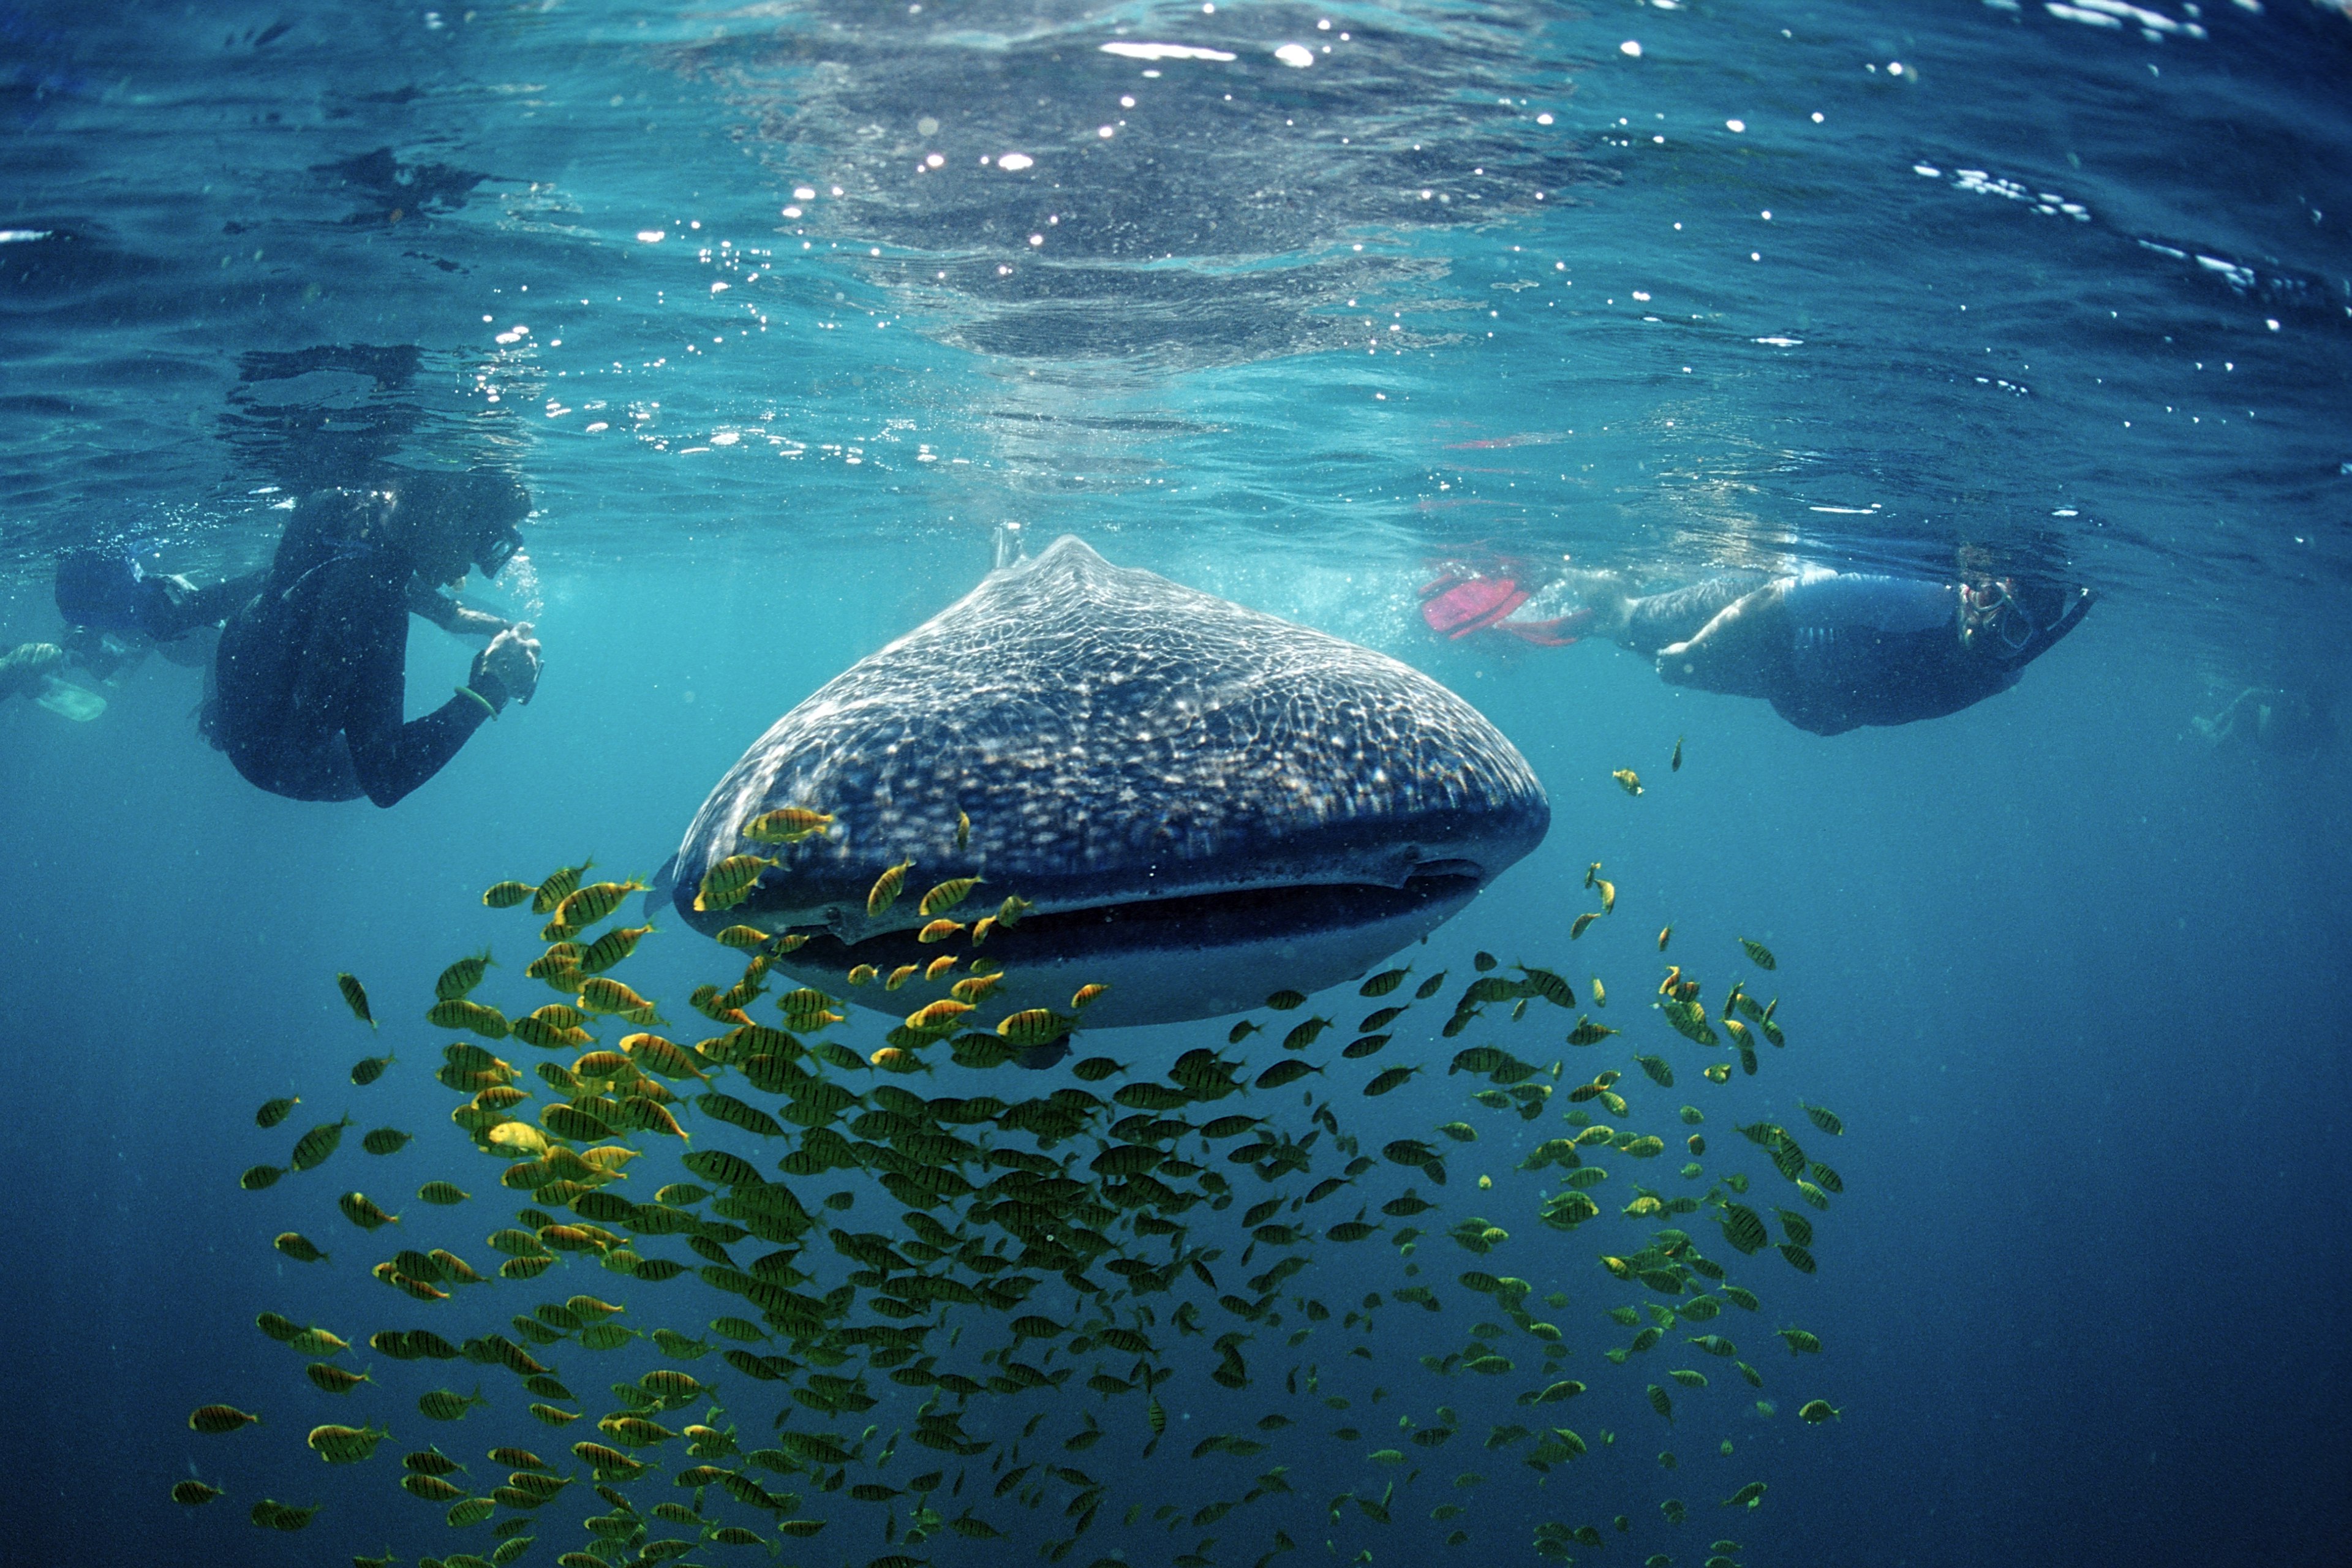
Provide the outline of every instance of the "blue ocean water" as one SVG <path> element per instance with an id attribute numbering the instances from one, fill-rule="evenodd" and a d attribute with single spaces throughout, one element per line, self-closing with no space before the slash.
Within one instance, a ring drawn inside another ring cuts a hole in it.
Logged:
<path id="1" fill-rule="evenodd" d="M 416 1021 L 434 974 L 468 951 L 525 952 L 529 931 L 479 903 L 487 885 L 593 856 L 614 873 L 653 872 L 718 774 L 782 710 L 968 591 L 1004 523 L 1141 566 L 1413 663 L 1475 701 L 1523 751 L 1551 795 L 1544 847 L 1412 957 L 1467 979 L 1472 952 L 1607 980 L 1630 1036 L 1658 972 L 1661 925 L 1711 987 L 1738 973 L 1738 935 L 1768 942 L 1790 1047 L 1726 1089 L 1648 1090 L 1622 1053 L 1647 1118 L 1770 1116 L 1843 1172 L 1817 1273 L 1764 1272 L 1734 1332 L 1778 1410 L 1707 1361 L 1714 1386 L 1678 1394 L 1671 1426 L 1644 1404 L 1590 1237 L 1537 1225 L 1512 1168 L 1558 1113 L 1524 1125 L 1472 1108 L 1431 1022 L 1381 1060 L 1429 1070 L 1377 1101 L 1334 1085 L 1333 1103 L 1369 1145 L 1481 1117 L 1481 1142 L 1450 1152 L 1447 1221 L 1491 1216 L 1513 1235 L 1483 1261 L 1433 1233 L 1414 1258 L 1441 1281 L 1471 1266 L 1563 1289 L 1575 1422 L 1592 1452 L 1542 1477 L 1478 1444 L 1517 1378 L 1441 1380 L 1413 1363 L 1460 1347 L 1483 1308 L 1389 1305 L 1370 1334 L 1247 1328 L 1255 1383 L 1171 1396 L 1154 1458 L 1131 1403 L 1102 1407 L 1116 1439 L 1052 1460 L 1113 1489 L 1070 1561 L 1252 1563 L 1279 1529 L 1304 1556 L 1524 1561 L 1548 1519 L 1603 1531 L 1581 1562 L 1700 1563 L 1717 1535 L 1743 1563 L 2321 1563 L 2343 1558 L 2352 1452 L 2335 1416 L 2346 1386 L 2345 761 L 2326 726 L 2273 748 L 2245 728 L 2216 744 L 2195 724 L 2253 688 L 2324 715 L 2344 689 L 2352 439 L 2345 389 L 2352 342 L 2352 23 L 2306 1 L 2030 5 L 0 6 L 0 646 L 58 638 L 49 576 L 60 551 L 132 551 L 201 581 L 265 563 L 293 496 L 391 466 L 508 468 L 531 486 L 527 559 L 484 602 L 530 616 L 549 657 L 528 707 L 394 809 L 299 805 L 260 794 L 202 742 L 201 672 L 159 652 L 70 680 L 103 699 L 90 721 L 0 703 L 15 1047 L 1 1446 L 23 1505 L 6 1560 L 339 1563 L 391 1543 L 401 1559 L 488 1552 L 392 1483 L 396 1454 L 437 1439 L 487 1479 L 485 1416 L 440 1428 L 413 1408 L 501 1369 L 344 1356 L 382 1384 L 342 1400 L 299 1382 L 298 1358 L 252 1331 L 257 1310 L 352 1338 L 427 1321 L 366 1277 L 362 1259 L 421 1243 L 408 1225 L 487 1265 L 474 1216 L 503 1196 L 426 1073 L 444 1038 Z M 1916 572 L 1941 580 L 1961 550 L 2095 590 L 2084 626 L 2013 689 L 1965 712 L 1823 739 L 1751 701 L 1663 685 L 1646 660 L 1596 641 L 1445 640 L 1425 626 L 1417 592 L 1449 559 L 1607 570 L 1663 588 L 1725 567 Z M 786 1561 L 1024 1559 L 1072 1523 L 974 1485 L 1006 1540 L 884 1543 L 874 1509 L 814 1491 Z M 350 1142 L 308 1187 L 239 1191 L 295 1131 L 351 1111 L 419 1141 L 381 1163 Z M 630 982 L 686 1017 L 683 995 L 733 958 L 679 929 L 647 942 Z M 1334 1308 L 1392 1289 L 1402 1261 L 1388 1242 L 1322 1248 L 1313 1274 Z M 1189 1515 L 1286 1463 L 1295 1493 L 1268 1495 L 1197 1530 L 1118 1526 L 1143 1498 Z M 567 1286 L 436 1307 L 466 1331 L 620 1280 L 579 1262 Z M 394 1438 L 368 1466 L 325 1468 L 300 1434 L 331 1420 L 386 1419 Z M 633 1287 L 626 1322 L 686 1327 L 726 1308 L 691 1280 Z M 418 626 L 409 649 L 414 712 L 464 677 L 470 647 Z M 328 1186 L 383 1189 L 403 1239 L 362 1237 L 323 1202 Z M 1410 1468 L 1366 1463 L 1441 1401 L 1466 1415 Z M 1278 1406 L 1300 1419 L 1250 1460 L 1190 1450 Z M 1211 1026 L 1099 1037 L 1123 1061 L 1221 1041 Z M 481 1195 L 454 1223 L 390 1195 L 449 1173 Z M 1583 868 L 1604 862 L 1619 911 L 1570 944 Z M 301 1534 L 256 1531 L 244 1510 L 263 1495 L 325 1510 Z M 1317 1363 L 1350 1411 L 1274 1393 L 1292 1362 Z M 267 1424 L 226 1438 L 187 1429 L 186 1412 L 225 1399 Z M 530 1563 L 583 1542 L 579 1506 L 547 1509 Z M 1570 1056 L 1540 1016 L 1495 1037 L 1542 1062 Z M 297 1220 L 335 1256 L 306 1272 L 268 1242 Z M 379 1035 L 342 1010 L 338 971 L 366 978 Z M 192 1472 L 229 1494 L 196 1510 L 166 1489 Z M 764 1425 L 754 1384 L 719 1371 L 747 1426 Z M 1384 1527 L 1340 1493 L 1374 1498 L 1410 1469 Z M 390 1047 L 400 1060 L 366 1091 L 349 1062 Z M 252 1125 L 264 1099 L 304 1102 L 274 1133 Z M 1820 1335 L 1802 1361 L 1769 1337 L 1801 1323 Z M 1769 1481 L 1757 1510 L 1718 1510 L 1736 1486 Z"/>

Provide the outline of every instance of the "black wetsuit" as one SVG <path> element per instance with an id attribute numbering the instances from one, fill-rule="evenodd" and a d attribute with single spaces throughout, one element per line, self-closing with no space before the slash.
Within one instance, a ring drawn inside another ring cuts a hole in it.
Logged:
<path id="1" fill-rule="evenodd" d="M 2024 666 L 2072 630 L 2088 606 L 2089 595 L 2079 591 L 2048 624 L 2004 623 L 2010 639 L 1982 631 L 1972 644 L 1961 638 L 1961 595 L 1954 584 L 1815 570 L 1776 581 L 1757 574 L 1734 574 L 1633 602 L 1622 642 L 1650 655 L 1697 637 L 1720 612 L 1769 588 L 1777 590 L 1777 602 L 1756 604 L 1757 636 L 1741 638 L 1738 659 L 1694 658 L 1686 668 L 1673 656 L 1659 657 L 1660 674 L 1670 681 L 1732 694 L 1767 698 L 1784 719 L 1808 731 L 1830 736 L 1865 725 L 1890 726 L 1951 714 L 2017 684 Z"/>
<path id="2" fill-rule="evenodd" d="M 364 795 L 380 806 L 393 805 L 438 772 L 492 712 L 461 691 L 432 712 L 404 723 L 407 618 L 413 612 L 446 627 L 455 626 L 460 607 L 417 580 L 408 556 L 359 537 L 367 500 L 345 492 L 327 490 L 299 503 L 259 591 L 228 620 L 216 656 L 213 735 L 243 776 L 260 788 L 298 800 L 344 801 Z M 492 705 L 503 707 L 506 694 L 492 677 L 478 670 L 470 684 Z"/>

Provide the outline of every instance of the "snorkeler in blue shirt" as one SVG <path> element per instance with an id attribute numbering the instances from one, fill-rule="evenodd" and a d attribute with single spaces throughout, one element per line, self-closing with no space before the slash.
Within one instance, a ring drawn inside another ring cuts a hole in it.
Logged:
<path id="1" fill-rule="evenodd" d="M 1810 568 L 1788 577 L 1733 573 L 1646 598 L 1620 595 L 1598 606 L 1592 631 L 1653 658 L 1666 682 L 1731 695 L 1765 698 L 1789 722 L 1816 734 L 1833 735 L 1865 725 L 1890 726 L 1951 714 L 2017 684 L 2024 668 L 2078 626 L 2095 597 L 2089 590 L 2007 577 L 1948 583 Z"/>
<path id="2" fill-rule="evenodd" d="M 78 550 L 58 561 L 53 595 L 68 627 L 62 646 L 74 663 L 104 679 L 154 647 L 177 663 L 182 647 L 210 652 L 191 641 L 192 634 L 217 626 L 257 590 L 265 574 L 255 574 L 200 588 L 184 575 L 149 573 L 126 553 Z"/>
<path id="3" fill-rule="evenodd" d="M 1834 735 L 1864 725 L 1888 726 L 1948 715 L 2017 684 L 2023 668 L 2074 629 L 2094 600 L 2091 591 L 2013 577 L 1976 576 L 1956 584 L 1809 567 L 1786 577 L 1735 570 L 1655 595 L 1633 596 L 1609 573 L 1570 573 L 1504 557 L 1449 562 L 1422 591 L 1423 620 L 1449 638 L 1499 632 L 1537 646 L 1563 646 L 1588 636 L 1605 637 L 1654 660 L 1667 683 L 1768 700 L 1787 721 L 1815 734 Z"/>

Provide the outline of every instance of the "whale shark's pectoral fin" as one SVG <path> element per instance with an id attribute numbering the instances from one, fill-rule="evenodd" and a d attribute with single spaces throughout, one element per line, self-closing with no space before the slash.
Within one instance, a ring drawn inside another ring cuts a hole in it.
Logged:
<path id="1" fill-rule="evenodd" d="M 1056 1067 L 1072 1053 L 1068 1039 L 1066 1036 L 1048 1043 L 1030 1047 L 1013 1058 L 1015 1065 L 1024 1069 L 1043 1070 Z"/>
<path id="2" fill-rule="evenodd" d="M 643 918 L 649 920 L 658 911 L 668 912 L 673 907 L 673 895 L 680 856 L 674 851 L 654 876 L 643 900 L 641 908 Z"/>

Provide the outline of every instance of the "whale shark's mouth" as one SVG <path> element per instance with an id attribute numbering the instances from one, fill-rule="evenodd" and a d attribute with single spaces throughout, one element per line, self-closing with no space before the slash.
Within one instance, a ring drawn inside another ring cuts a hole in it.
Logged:
<path id="1" fill-rule="evenodd" d="M 1423 864 L 1400 888 L 1364 884 L 1318 884 L 1267 886 L 1030 913 L 1014 927 L 999 927 L 980 954 L 1015 971 L 1026 965 L 1076 966 L 1150 953 L 1173 958 L 1243 947 L 1318 942 L 1360 929 L 1427 920 L 1433 925 L 1473 899 L 1482 884 L 1475 864 L 1453 860 Z M 886 973 L 903 963 L 929 962 L 942 951 L 919 942 L 913 931 L 898 929 L 847 944 L 829 931 L 815 932 L 794 956 L 800 962 L 842 970 L 868 963 Z M 1291 982 L 1276 973 L 1265 980 L 1269 992 Z"/>

